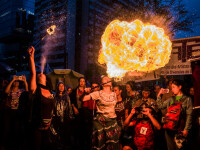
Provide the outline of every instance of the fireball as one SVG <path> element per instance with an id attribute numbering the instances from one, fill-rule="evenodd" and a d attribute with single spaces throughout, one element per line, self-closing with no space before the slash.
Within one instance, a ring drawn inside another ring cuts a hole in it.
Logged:
<path id="1" fill-rule="evenodd" d="M 124 21 L 120 22 L 119 20 L 113 20 L 107 27 L 101 39 L 102 47 L 99 53 L 98 63 L 107 65 L 107 72 L 110 77 L 115 77 L 120 78 L 124 76 L 127 72 L 131 71 L 131 72 L 135 71 L 140 72 L 150 72 L 166 65 L 169 61 L 171 53 L 172 48 L 171 46 L 172 44 L 167 35 L 166 36 L 163 29 L 149 24 L 144 24 L 142 21 L 138 20 L 129 23 Z"/>
<path id="2" fill-rule="evenodd" d="M 53 25 L 51 26 L 47 29 L 47 33 L 50 35 L 54 34 L 56 26 L 57 25 Z"/>

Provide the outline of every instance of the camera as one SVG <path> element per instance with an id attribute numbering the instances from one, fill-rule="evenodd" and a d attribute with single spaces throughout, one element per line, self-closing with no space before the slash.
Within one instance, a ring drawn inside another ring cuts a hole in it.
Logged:
<path id="1" fill-rule="evenodd" d="M 22 80 L 22 76 L 17 76 L 18 81 L 19 80 Z"/>
<path id="2" fill-rule="evenodd" d="M 169 93 L 169 89 L 163 89 L 164 94 L 165 93 Z"/>
<path id="3" fill-rule="evenodd" d="M 135 107 L 135 109 L 136 111 L 141 112 L 143 109 L 143 107 Z"/>

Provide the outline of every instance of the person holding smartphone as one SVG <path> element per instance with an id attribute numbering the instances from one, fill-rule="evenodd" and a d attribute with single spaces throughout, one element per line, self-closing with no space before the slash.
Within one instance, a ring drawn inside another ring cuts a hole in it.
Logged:
<path id="1" fill-rule="evenodd" d="M 162 98 L 163 103 L 165 101 L 174 95 L 174 93 L 172 91 L 172 83 L 173 79 L 169 79 L 171 80 L 168 80 L 167 84 L 167 88 L 165 89 L 163 89 L 162 95 L 163 93 Z M 162 112 L 162 116 L 166 116 L 165 115 L 167 111 L 166 109 L 162 109 L 161 112 Z"/>
<path id="2" fill-rule="evenodd" d="M 14 75 L 13 78 L 6 88 L 5 91 L 5 92 L 8 96 L 7 101 L 6 105 L 7 103 L 7 108 L 14 109 L 14 110 L 18 109 L 19 103 L 19 98 L 22 92 L 24 91 L 28 91 L 28 85 L 26 79 L 26 77 L 24 75 L 20 76 L 18 76 Z M 19 87 L 20 81 L 24 82 L 25 88 L 26 89 L 20 89 Z"/>
<path id="3" fill-rule="evenodd" d="M 160 130 L 161 128 L 161 126 L 155 117 L 155 111 L 150 105 L 149 107 L 147 103 L 143 103 L 140 108 L 141 108 L 140 113 L 144 114 L 142 118 L 135 117 L 139 114 L 138 109 L 137 110 L 135 106 L 131 111 L 131 112 L 124 122 L 124 126 L 132 126 L 134 127 L 134 131 L 133 138 L 132 142 L 128 143 L 127 143 L 123 146 L 123 150 L 135 150 L 133 149 L 142 150 L 154 150 L 154 144 L 155 130 Z"/>
<path id="4" fill-rule="evenodd" d="M 164 119 L 163 128 L 165 128 L 165 134 L 168 150 L 176 150 L 178 149 L 177 145 L 174 140 L 176 135 L 179 133 L 180 133 L 184 136 L 183 137 L 187 138 L 192 126 L 192 113 L 193 107 L 191 98 L 183 94 L 183 84 L 181 80 L 175 79 L 172 82 L 172 91 L 175 96 L 170 97 L 170 98 L 163 102 L 160 96 L 163 92 L 164 94 L 164 89 L 161 89 L 159 93 L 158 94 L 157 101 L 157 105 L 159 109 L 167 109 L 167 112 Z M 186 147 L 181 147 L 184 148 Z"/>
<path id="5" fill-rule="evenodd" d="M 20 117 L 18 107 L 19 109 L 20 98 L 21 94 L 25 91 L 28 91 L 28 86 L 25 75 L 23 75 L 21 76 L 21 80 L 19 80 L 18 76 L 14 75 L 11 81 L 8 85 L 5 90 L 5 92 L 7 96 L 5 104 L 4 124 L 4 139 L 2 139 L 6 141 L 2 142 L 5 144 L 5 148 L 6 147 L 10 145 L 10 141 L 12 141 L 13 145 L 18 146 L 19 146 L 19 141 L 14 139 L 19 139 L 20 127 Z M 21 89 L 19 88 L 20 82 L 23 82 L 25 86 L 25 89 Z"/>

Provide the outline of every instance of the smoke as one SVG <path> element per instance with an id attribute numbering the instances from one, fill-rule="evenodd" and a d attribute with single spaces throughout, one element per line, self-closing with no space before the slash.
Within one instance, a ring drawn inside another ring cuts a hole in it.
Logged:
<path id="1" fill-rule="evenodd" d="M 61 45 L 60 44 L 66 41 L 62 38 L 64 38 L 66 33 L 66 14 L 67 16 L 66 7 L 66 1 L 63 0 L 63 6 L 58 9 L 54 9 L 56 8 L 57 4 L 51 5 L 52 8 L 48 9 L 50 10 L 45 10 L 40 17 L 39 22 L 42 28 L 40 32 L 43 33 L 45 32 L 46 33 L 47 28 L 48 28 L 53 25 L 57 25 L 56 26 L 54 34 L 50 35 L 47 35 L 45 39 L 42 41 L 41 42 L 41 55 L 40 59 L 41 69 L 41 73 L 45 72 L 44 70 L 47 62 L 48 63 L 49 63 L 48 58 L 55 59 L 56 59 L 55 55 L 55 51 L 56 51 L 60 50 L 57 48 Z M 41 32 L 42 31 L 44 32 Z"/>
<path id="2" fill-rule="evenodd" d="M 41 73 L 45 72 L 44 71 L 44 68 L 46 64 L 46 56 L 43 55 L 43 57 L 41 57 Z"/>

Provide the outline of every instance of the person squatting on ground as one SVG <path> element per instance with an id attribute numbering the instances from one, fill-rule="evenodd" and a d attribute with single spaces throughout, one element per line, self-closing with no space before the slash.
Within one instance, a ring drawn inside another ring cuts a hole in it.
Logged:
<path id="1" fill-rule="evenodd" d="M 45 150 L 50 148 L 50 144 L 49 137 L 51 131 L 50 130 L 50 126 L 53 114 L 53 110 L 55 105 L 55 100 L 53 95 L 51 91 L 47 85 L 46 77 L 47 76 L 42 73 L 41 73 L 36 76 L 36 72 L 35 65 L 34 56 L 35 48 L 31 46 L 28 50 L 29 55 L 30 67 L 30 88 L 29 88 L 31 95 L 30 100 L 31 98 L 31 112 L 31 116 L 33 131 L 34 141 L 33 145 L 35 150 Z M 37 82 L 36 80 L 37 77 Z"/>
<path id="2" fill-rule="evenodd" d="M 3 143 L 7 145 L 8 146 L 10 146 L 11 143 L 16 145 L 19 146 L 20 132 L 20 115 L 19 108 L 20 98 L 21 94 L 25 91 L 28 91 L 28 86 L 25 75 L 19 76 L 14 75 L 13 78 L 6 88 L 4 92 L 8 95 L 7 96 L 5 104 L 4 129 L 4 134 Z M 25 86 L 25 89 L 21 89 L 19 88 L 20 82 L 23 82 Z"/>
<path id="3" fill-rule="evenodd" d="M 177 140 L 174 138 L 178 139 L 181 135 L 184 141 L 186 137 L 187 138 L 189 132 L 190 132 L 192 125 L 192 102 L 191 98 L 184 95 L 183 90 L 183 84 L 181 80 L 175 79 L 172 82 L 172 91 L 175 96 L 170 97 L 170 98 L 163 102 L 160 96 L 163 92 L 164 94 L 164 89 L 161 89 L 158 95 L 157 100 L 157 105 L 159 109 L 166 109 L 167 107 L 167 112 L 164 118 L 163 127 L 165 130 L 165 134 L 168 150 L 177 150 L 181 148 L 184 149 L 184 144 Z"/>
<path id="4" fill-rule="evenodd" d="M 84 95 L 83 101 L 87 101 L 92 99 L 96 101 L 97 101 L 97 114 L 93 121 L 93 125 L 92 144 L 92 149 L 105 149 L 118 150 L 119 148 L 119 127 L 116 120 L 115 107 L 117 100 L 116 94 L 111 90 L 112 85 L 111 80 L 110 78 L 106 76 L 102 78 L 102 83 L 104 83 L 103 88 L 102 90 L 93 92 L 88 95 Z M 89 93 L 91 89 L 90 88 L 86 88 L 86 93 Z"/>
<path id="5" fill-rule="evenodd" d="M 124 145 L 123 150 L 136 150 L 134 149 L 141 150 L 153 150 L 154 148 L 154 131 L 155 129 L 160 130 L 161 126 L 155 118 L 153 114 L 155 114 L 155 110 L 151 107 L 144 103 L 142 106 L 138 107 L 134 107 L 129 115 L 126 119 L 124 123 L 124 126 L 134 126 L 134 130 L 133 141 L 130 143 L 126 145 Z M 143 117 L 138 118 L 137 115 L 142 113 Z"/>

